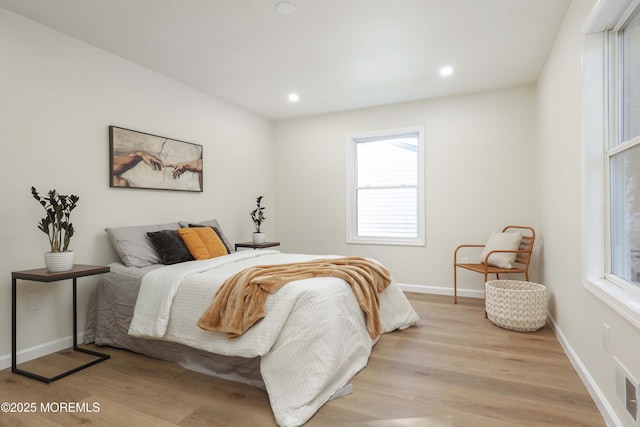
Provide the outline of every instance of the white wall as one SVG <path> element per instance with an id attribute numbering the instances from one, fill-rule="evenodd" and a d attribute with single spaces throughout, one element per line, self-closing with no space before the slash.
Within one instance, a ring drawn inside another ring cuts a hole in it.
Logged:
<path id="1" fill-rule="evenodd" d="M 184 219 L 194 221 L 218 218 L 231 241 L 250 239 L 252 225 L 249 215 L 257 195 L 264 195 L 268 205 L 274 202 L 272 126 L 271 122 L 4 10 L 0 9 L 0 142 L 4 154 L 0 158 L 0 184 L 2 199 L 0 210 L 0 258 L 0 359 L 0 364 L 7 366 L 10 349 L 11 302 L 10 271 L 43 267 L 43 253 L 48 250 L 48 239 L 36 226 L 44 212 L 30 194 L 32 184 L 42 192 L 55 188 L 63 194 L 78 194 L 81 200 L 71 216 L 77 232 L 71 243 L 79 264 L 103 264 L 116 259 L 103 230 L 105 227 L 166 222 Z M 204 193 L 109 188 L 108 125 L 114 125 L 203 145 L 204 161 Z M 71 285 L 65 282 L 44 285 L 20 281 L 18 302 L 19 348 L 24 349 L 71 335 Z M 86 308 L 96 278 L 78 280 L 79 294 L 80 330 L 84 329 Z M 28 293 L 41 292 L 42 310 L 27 312 Z M 273 236 L 273 223 L 266 222 L 266 231 Z"/>
<path id="2" fill-rule="evenodd" d="M 542 74 L 538 87 L 524 87 L 276 122 L 273 130 L 270 122 L 80 42 L 0 9 L 0 142 L 4 151 L 0 161 L 1 195 L 0 274 L 0 364 L 6 365 L 10 351 L 10 271 L 43 266 L 42 255 L 47 249 L 47 238 L 35 227 L 43 212 L 28 192 L 31 184 L 43 191 L 53 188 L 82 197 L 72 219 L 78 231 L 72 243 L 79 263 L 108 263 L 116 258 L 102 229 L 111 226 L 218 217 L 232 241 L 248 239 L 252 228 L 248 216 L 257 195 L 264 195 L 269 208 L 265 231 L 282 242 L 282 250 L 293 252 L 349 254 L 373 256 L 388 265 L 399 282 L 435 287 L 452 287 L 452 251 L 458 243 L 483 242 L 490 232 L 510 223 L 530 224 L 538 229 L 538 279 L 552 292 L 550 307 L 558 328 L 604 402 L 619 414 L 612 382 L 612 356 L 617 356 L 640 379 L 640 332 L 583 289 L 581 281 L 581 198 L 582 180 L 581 159 L 581 27 L 594 0 L 574 0 Z M 399 127 L 425 125 L 427 198 L 427 246 L 415 247 L 346 245 L 345 240 L 345 133 Z M 116 125 L 204 145 L 204 193 L 186 193 L 108 188 L 108 125 Z M 47 285 L 20 282 L 19 348 L 29 347 L 70 336 L 70 287 L 67 282 Z M 95 279 L 79 279 L 80 313 L 84 313 Z M 601 331 L 603 321 L 611 325 L 611 355 L 602 350 Z M 477 275 L 462 275 L 461 287 L 480 291 L 482 284 Z M 42 310 L 27 312 L 27 294 L 41 292 Z"/>
<path id="3" fill-rule="evenodd" d="M 539 194 L 538 211 L 540 228 L 544 236 L 542 250 L 543 280 L 551 294 L 550 309 L 559 333 L 592 390 L 601 409 L 612 423 L 631 424 L 616 400 L 613 378 L 613 356 L 618 357 L 636 378 L 640 378 L 640 364 L 637 359 L 640 352 L 640 331 L 629 323 L 586 290 L 582 285 L 583 262 L 582 252 L 583 236 L 582 190 L 584 177 L 590 172 L 582 167 L 582 133 L 583 125 L 582 60 L 584 36 L 582 29 L 595 0 L 573 0 L 539 80 L 538 89 L 538 112 L 537 171 Z M 602 325 L 605 321 L 611 328 L 611 352 L 607 354 L 602 345 Z"/>
<path id="4" fill-rule="evenodd" d="M 527 86 L 498 91 L 415 102 L 276 122 L 274 136 L 276 145 L 277 229 L 283 248 L 288 251 L 327 254 L 348 254 L 374 257 L 389 267 L 396 280 L 402 283 L 445 288 L 452 293 L 453 281 L 453 250 L 460 243 L 484 243 L 491 232 L 510 224 L 535 226 L 534 130 L 535 122 L 535 87 Z M 345 134 L 352 132 L 390 129 L 424 124 L 425 130 L 426 172 L 426 247 L 384 246 L 345 244 L 346 219 L 345 214 L 346 197 Z M 478 274 L 461 274 L 461 287 L 481 291 L 483 279 Z"/>

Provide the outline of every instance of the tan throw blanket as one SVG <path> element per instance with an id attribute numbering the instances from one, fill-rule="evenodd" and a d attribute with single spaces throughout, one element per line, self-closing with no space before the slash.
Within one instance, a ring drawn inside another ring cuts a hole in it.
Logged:
<path id="1" fill-rule="evenodd" d="M 379 315 L 379 294 L 391 283 L 390 272 L 381 265 L 361 257 L 345 257 L 343 258 L 312 260 L 314 261 L 278 265 L 250 267 L 227 279 L 218 290 L 210 305 L 197 322 L 200 328 L 212 331 L 226 332 L 228 338 L 238 337 L 259 320 L 265 317 L 264 305 L 268 294 L 273 293 L 289 282 L 316 277 L 336 277 L 344 280 L 350 285 L 357 300 L 366 317 L 366 329 L 373 340 L 381 334 L 381 323 Z"/>

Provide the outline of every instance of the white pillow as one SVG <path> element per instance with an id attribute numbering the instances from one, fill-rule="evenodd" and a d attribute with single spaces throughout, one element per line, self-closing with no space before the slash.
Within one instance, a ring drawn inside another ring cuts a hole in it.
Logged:
<path id="1" fill-rule="evenodd" d="M 502 233 L 494 232 L 491 235 L 482 252 L 480 262 L 483 264 L 488 253 L 494 250 L 518 250 L 521 242 L 522 236 L 520 232 Z M 494 266 L 504 268 L 512 268 L 512 264 L 515 260 L 517 253 L 493 253 L 488 260 L 488 264 Z"/>

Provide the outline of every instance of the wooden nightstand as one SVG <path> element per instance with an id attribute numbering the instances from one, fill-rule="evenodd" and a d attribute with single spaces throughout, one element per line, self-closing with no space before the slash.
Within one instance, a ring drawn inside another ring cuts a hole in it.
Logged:
<path id="1" fill-rule="evenodd" d="M 281 242 L 268 242 L 260 243 L 246 242 L 242 242 L 240 243 L 235 243 L 235 249 L 237 252 L 238 248 L 246 248 L 261 249 L 271 247 L 279 246 Z"/>
<path id="2" fill-rule="evenodd" d="M 101 353 L 77 347 L 77 299 L 76 282 L 78 277 L 82 277 L 103 274 L 110 271 L 110 267 L 106 266 L 85 265 L 75 264 L 72 269 L 68 271 L 51 273 L 45 268 L 12 272 L 12 372 L 32 378 L 46 383 L 50 383 L 71 374 L 110 358 L 110 355 Z M 17 326 L 16 317 L 16 301 L 17 281 L 18 279 L 41 282 L 53 282 L 63 280 L 72 279 L 73 287 L 73 350 L 75 351 L 97 356 L 97 359 L 65 372 L 52 377 L 46 377 L 17 368 L 17 359 L 16 330 Z"/>

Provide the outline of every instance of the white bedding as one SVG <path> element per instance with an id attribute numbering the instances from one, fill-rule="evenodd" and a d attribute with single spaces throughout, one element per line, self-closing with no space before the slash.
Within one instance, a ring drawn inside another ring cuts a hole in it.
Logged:
<path id="1" fill-rule="evenodd" d="M 266 316 L 239 338 L 230 340 L 222 333 L 206 331 L 197 327 L 196 322 L 209 305 L 216 291 L 226 278 L 250 266 L 267 265 L 307 261 L 328 256 L 285 254 L 272 250 L 253 250 L 233 253 L 226 256 L 204 261 L 193 261 L 164 267 L 151 271 L 143 277 L 129 332 L 131 336 L 165 340 L 228 356 L 254 357 L 261 356 L 261 371 L 276 421 L 280 426 L 295 426 L 303 424 L 359 371 L 365 366 L 375 341 L 367 333 L 364 316 L 348 284 L 338 278 L 315 278 L 292 282 L 268 297 L 265 306 Z M 380 312 L 384 333 L 414 325 L 419 318 L 397 285 L 393 282 L 380 296 Z"/>

